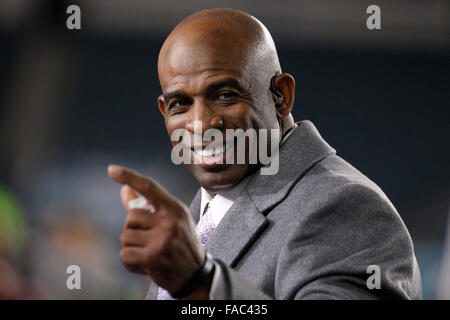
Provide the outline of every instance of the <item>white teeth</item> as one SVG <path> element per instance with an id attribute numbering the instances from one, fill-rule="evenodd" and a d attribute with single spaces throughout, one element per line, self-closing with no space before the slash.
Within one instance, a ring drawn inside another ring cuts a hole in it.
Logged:
<path id="1" fill-rule="evenodd" d="M 199 151 L 199 154 L 204 157 L 209 157 L 213 155 L 215 153 L 214 150 L 203 150 Z"/>
<path id="2" fill-rule="evenodd" d="M 210 157 L 212 156 L 221 154 L 227 150 L 231 148 L 232 144 L 226 144 L 225 146 L 223 145 L 218 146 L 214 148 L 209 146 L 202 150 L 201 148 L 195 149 L 194 150 L 196 153 L 203 157 Z"/>
<path id="3" fill-rule="evenodd" d="M 221 147 L 213 148 L 205 148 L 207 149 L 197 151 L 200 155 L 204 157 L 208 157 L 212 156 L 216 154 L 220 154 L 223 153 L 224 149 L 223 146 L 219 146 Z"/>

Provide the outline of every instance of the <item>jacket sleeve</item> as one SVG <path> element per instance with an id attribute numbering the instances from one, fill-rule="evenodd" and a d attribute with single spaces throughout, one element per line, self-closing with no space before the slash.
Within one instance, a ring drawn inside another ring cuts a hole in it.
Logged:
<path id="1" fill-rule="evenodd" d="M 210 300 L 266 300 L 271 299 L 270 297 L 260 290 L 256 288 L 247 280 L 239 275 L 240 274 L 219 260 L 215 260 L 215 273 L 213 277 L 212 285 L 210 291 Z"/>
<path id="2" fill-rule="evenodd" d="M 309 212 L 299 212 L 294 230 L 280 250 L 274 283 L 275 297 L 270 297 L 252 285 L 231 268 L 218 261 L 218 272 L 214 277 L 210 298 L 215 299 L 312 299 L 421 299 L 421 286 L 419 270 L 414 254 L 412 242 L 406 227 L 397 212 L 382 191 L 360 184 L 349 183 L 335 188 L 329 192 L 316 203 L 312 202 L 308 207 Z"/>

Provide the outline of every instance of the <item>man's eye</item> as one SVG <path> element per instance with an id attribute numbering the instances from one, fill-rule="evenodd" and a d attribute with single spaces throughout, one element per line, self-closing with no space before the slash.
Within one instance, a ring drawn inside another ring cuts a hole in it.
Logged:
<path id="1" fill-rule="evenodd" d="M 174 115 L 183 113 L 187 111 L 191 102 L 185 99 L 174 99 L 174 100 L 170 102 L 169 101 L 167 114 L 170 115 Z"/>
<path id="2" fill-rule="evenodd" d="M 170 108 L 177 107 L 179 107 L 185 105 L 185 101 L 183 100 L 176 100 L 172 102 L 169 105 Z"/>
<path id="3" fill-rule="evenodd" d="M 222 92 L 216 95 L 216 97 L 217 100 L 233 100 L 237 98 L 238 96 L 238 94 L 234 92 Z"/>

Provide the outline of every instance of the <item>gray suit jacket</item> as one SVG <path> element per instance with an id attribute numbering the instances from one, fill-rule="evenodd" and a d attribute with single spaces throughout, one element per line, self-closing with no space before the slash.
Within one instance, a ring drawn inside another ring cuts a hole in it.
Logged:
<path id="1" fill-rule="evenodd" d="M 207 244 L 207 249 L 218 263 L 220 270 L 220 287 L 225 289 L 218 296 L 225 299 L 373 299 L 381 298 L 396 299 L 421 299 L 421 279 L 410 236 L 399 214 L 380 188 L 339 156 L 322 138 L 312 123 L 303 120 L 289 138 L 281 145 L 279 153 L 279 172 L 272 176 L 256 174 L 249 180 L 245 190 L 234 203 L 215 230 Z M 380 289 L 369 289 L 366 283 L 372 272 L 367 271 L 369 264 L 380 267 Z M 189 208 L 195 222 L 199 219 L 201 193 L 198 192 Z M 146 299 L 156 299 L 158 287 L 151 283 Z"/>

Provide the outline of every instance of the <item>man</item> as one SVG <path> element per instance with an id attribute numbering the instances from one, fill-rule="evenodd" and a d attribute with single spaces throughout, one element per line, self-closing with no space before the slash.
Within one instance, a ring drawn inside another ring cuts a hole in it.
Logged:
<path id="1" fill-rule="evenodd" d="M 154 181 L 122 167 L 111 165 L 108 169 L 110 177 L 123 184 L 121 198 L 128 212 L 121 238 L 121 259 L 130 271 L 148 275 L 153 281 L 146 297 L 150 299 L 169 299 L 173 297 L 183 299 L 370 299 L 381 298 L 412 299 L 421 298 L 421 281 L 411 239 L 405 226 L 395 209 L 384 194 L 375 184 L 338 156 L 308 120 L 295 124 L 290 112 L 294 104 L 295 83 L 291 75 L 282 73 L 274 43 L 267 29 L 257 19 L 240 11 L 225 9 L 212 9 L 198 12 L 182 21 L 171 33 L 162 46 L 158 61 L 158 72 L 163 94 L 157 100 L 170 136 L 176 129 L 184 129 L 193 136 L 200 132 L 196 122 L 201 124 L 201 134 L 210 129 L 217 129 L 225 135 L 226 129 L 275 129 L 280 132 L 281 145 L 274 155 L 279 157 L 279 171 L 272 175 L 261 175 L 261 165 L 248 163 L 221 164 L 194 149 L 186 151 L 199 159 L 199 163 L 185 163 L 201 186 L 189 209 L 169 194 Z M 145 197 L 148 210 L 138 209 L 130 204 L 139 194 Z M 203 149 L 212 142 L 202 141 Z"/>

